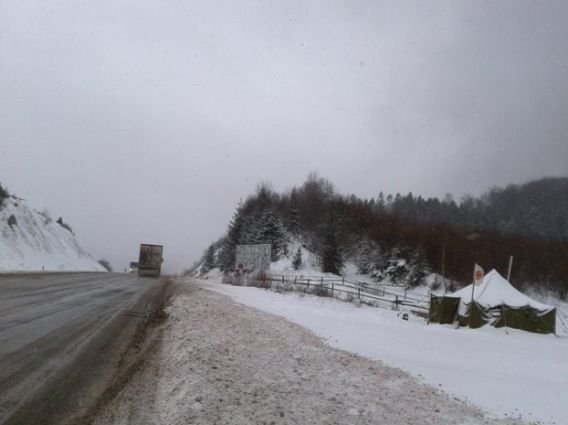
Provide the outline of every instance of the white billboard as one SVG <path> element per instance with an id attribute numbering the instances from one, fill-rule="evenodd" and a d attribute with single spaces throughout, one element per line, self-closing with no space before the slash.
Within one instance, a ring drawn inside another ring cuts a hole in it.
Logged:
<path id="1" fill-rule="evenodd" d="M 237 270 L 252 272 L 264 271 L 269 268 L 271 257 L 271 244 L 258 244 L 254 245 L 236 245 L 236 259 L 235 263 Z"/>

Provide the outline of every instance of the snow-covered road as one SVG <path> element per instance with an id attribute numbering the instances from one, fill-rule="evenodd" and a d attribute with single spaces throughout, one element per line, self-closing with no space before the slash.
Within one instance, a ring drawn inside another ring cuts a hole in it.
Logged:
<path id="1" fill-rule="evenodd" d="M 130 342 L 127 337 L 132 334 L 144 316 L 144 307 L 159 298 L 152 291 L 161 289 L 157 279 L 141 279 L 134 275 L 106 273 L 61 273 L 1 275 L 0 281 L 0 423 L 61 423 L 78 404 L 84 409 L 93 404 L 101 388 L 102 368 L 108 367 L 112 372 L 113 364 L 108 364 L 116 347 Z M 91 380 L 97 391 L 91 392 L 88 384 Z"/>
<path id="2" fill-rule="evenodd" d="M 438 389 L 420 382 L 405 372 L 349 352 L 332 348 L 313 333 L 283 318 L 235 303 L 228 297 L 203 288 L 196 282 L 177 283 L 176 294 L 168 310 L 169 316 L 162 329 L 162 342 L 140 370 L 97 418 L 97 425 L 146 424 L 243 424 L 405 424 L 428 425 L 459 424 L 517 424 L 521 422 L 487 419 L 480 410 L 464 402 L 450 397 Z"/>

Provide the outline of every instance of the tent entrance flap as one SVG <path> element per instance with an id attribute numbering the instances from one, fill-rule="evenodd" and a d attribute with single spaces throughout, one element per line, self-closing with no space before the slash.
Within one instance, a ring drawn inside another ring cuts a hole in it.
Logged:
<path id="1" fill-rule="evenodd" d="M 491 322 L 492 318 L 490 311 L 485 309 L 479 304 L 475 302 L 467 304 L 464 303 L 465 308 L 463 314 L 459 314 L 459 322 L 460 326 L 469 327 L 475 329 L 479 328 Z"/>
<path id="2" fill-rule="evenodd" d="M 458 314 L 458 309 L 460 302 L 460 298 L 448 297 L 431 295 L 429 311 L 429 322 L 444 324 L 451 324 L 455 322 Z"/>

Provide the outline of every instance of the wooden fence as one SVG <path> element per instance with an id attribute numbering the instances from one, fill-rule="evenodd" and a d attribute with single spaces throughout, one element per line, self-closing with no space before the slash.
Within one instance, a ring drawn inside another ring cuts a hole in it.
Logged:
<path id="1" fill-rule="evenodd" d="M 407 287 L 403 285 L 390 285 L 361 282 L 340 277 L 331 277 L 295 275 L 261 274 L 243 279 L 234 280 L 227 283 L 273 289 L 280 292 L 297 291 L 312 293 L 316 295 L 332 297 L 348 301 L 353 301 L 357 300 L 363 303 L 377 305 L 388 305 L 396 309 L 404 306 L 422 317 L 426 317 L 429 306 L 429 295 L 422 297 L 407 294 Z"/>
<path id="2" fill-rule="evenodd" d="M 236 276 L 226 275 L 222 282 L 235 285 L 252 286 L 269 289 L 273 289 L 280 292 L 295 291 L 310 293 L 321 296 L 327 296 L 349 301 L 357 300 L 363 303 L 375 305 L 390 306 L 398 310 L 402 305 L 415 314 L 425 318 L 427 317 L 430 304 L 430 293 L 423 296 L 412 294 L 407 294 L 407 285 L 373 283 L 361 282 L 340 277 L 270 274 L 262 274 L 252 275 L 248 274 Z M 568 335 L 568 315 L 557 307 L 557 322 L 564 333 Z"/>

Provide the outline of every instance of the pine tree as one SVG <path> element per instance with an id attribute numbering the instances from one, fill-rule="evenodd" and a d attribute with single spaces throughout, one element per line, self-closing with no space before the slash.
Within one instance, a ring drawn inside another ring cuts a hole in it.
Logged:
<path id="1" fill-rule="evenodd" d="M 293 236 L 297 236 L 299 232 L 299 214 L 298 199 L 297 192 L 295 188 L 293 188 L 290 197 L 289 205 L 288 222 L 288 228 L 290 232 Z"/>
<path id="2" fill-rule="evenodd" d="M 415 249 L 411 255 L 408 268 L 409 270 L 407 275 L 405 279 L 406 284 L 412 287 L 415 287 L 423 283 L 424 279 L 430 272 L 430 267 L 428 262 L 421 248 Z"/>
<path id="3" fill-rule="evenodd" d="M 376 210 L 378 213 L 382 213 L 385 211 L 386 203 L 385 197 L 382 191 L 381 191 L 378 196 L 377 198 L 376 205 Z"/>
<path id="4" fill-rule="evenodd" d="M 297 270 L 301 267 L 302 263 L 302 252 L 301 247 L 298 247 L 298 248 L 294 256 L 292 264 L 295 270 Z"/>
<path id="5" fill-rule="evenodd" d="M 223 243 L 219 257 L 219 265 L 222 271 L 229 271 L 235 268 L 235 259 L 236 247 L 239 242 L 244 221 L 244 218 L 242 213 L 243 207 L 242 203 L 239 203 L 233 217 L 228 229 L 227 234 Z"/>
<path id="6" fill-rule="evenodd" d="M 285 230 L 282 224 L 282 222 L 278 214 L 273 211 L 266 211 L 261 215 L 260 224 L 260 230 L 258 243 L 271 243 L 271 261 L 276 261 L 283 255 L 287 255 L 287 244 L 288 242 Z"/>
<path id="7" fill-rule="evenodd" d="M 343 262 L 336 234 L 337 230 L 332 216 L 326 228 L 323 244 L 322 261 L 322 271 L 339 275 L 343 266 Z"/>
<path id="8" fill-rule="evenodd" d="M 387 266 L 387 261 L 380 247 L 373 243 L 371 245 L 372 249 L 369 256 L 370 268 L 373 272 L 379 272 L 382 276 Z"/>
<path id="9" fill-rule="evenodd" d="M 371 247 L 369 242 L 366 238 L 359 241 L 356 260 L 356 266 L 357 264 L 359 274 L 368 274 L 370 270 L 371 266 L 371 262 L 370 258 L 371 254 Z"/>
<path id="10" fill-rule="evenodd" d="M 263 229 L 262 214 L 258 212 L 248 215 L 243 220 L 241 231 L 239 237 L 238 244 L 250 245 L 255 244 L 266 243 L 263 238 Z"/>
<path id="11" fill-rule="evenodd" d="M 215 254 L 215 249 L 214 244 L 210 245 L 205 254 L 205 258 L 203 264 L 202 269 L 205 273 L 211 270 L 216 267 Z"/>
<path id="12" fill-rule="evenodd" d="M 408 271 L 406 260 L 402 256 L 400 248 L 396 247 L 391 249 L 389 258 L 387 261 L 387 266 L 385 274 L 390 278 L 392 282 L 396 283 L 400 283 L 404 278 Z"/>

